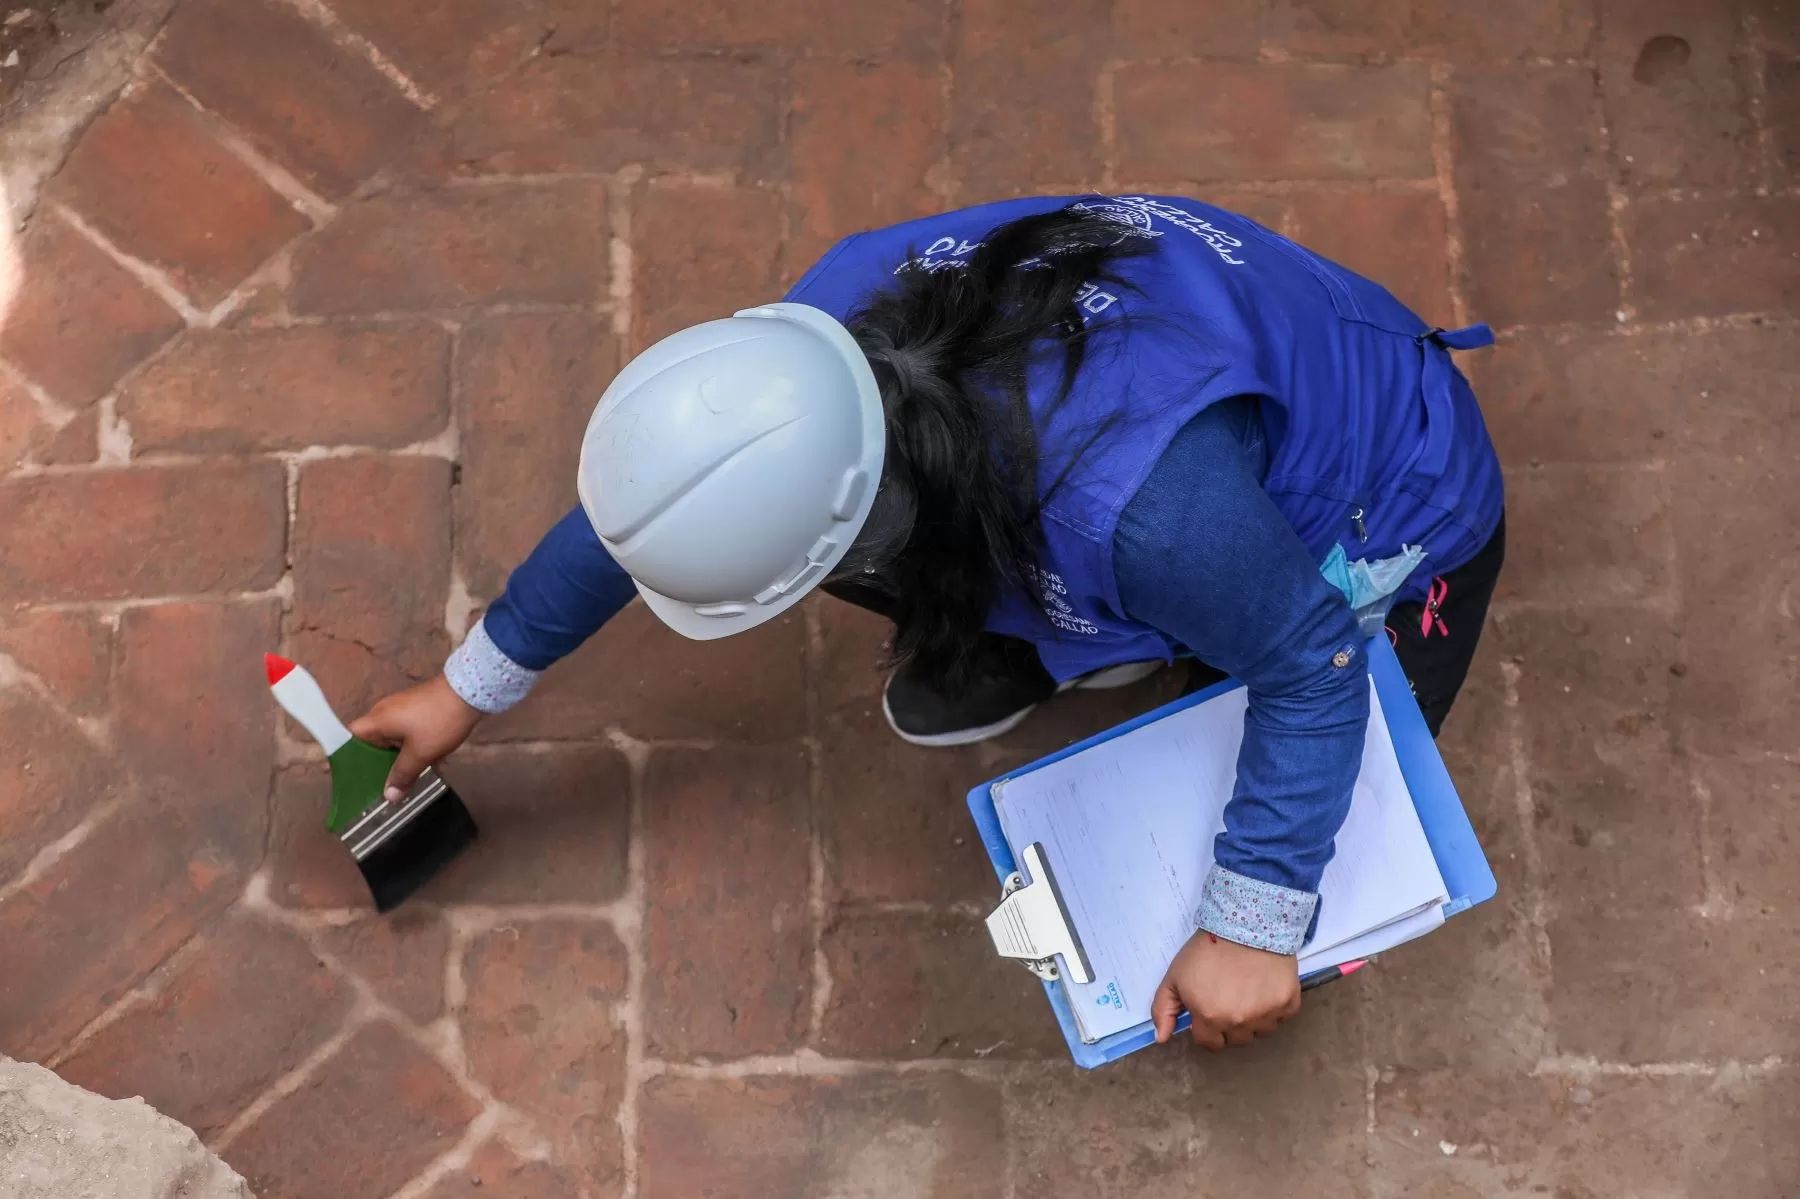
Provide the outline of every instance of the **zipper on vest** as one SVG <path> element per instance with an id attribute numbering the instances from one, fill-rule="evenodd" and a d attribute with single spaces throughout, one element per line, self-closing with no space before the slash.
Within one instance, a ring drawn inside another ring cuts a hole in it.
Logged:
<path id="1" fill-rule="evenodd" d="M 1351 517 L 1360 542 L 1366 543 L 1368 539 L 1365 521 L 1365 508 L 1359 504 L 1354 510 Z"/>

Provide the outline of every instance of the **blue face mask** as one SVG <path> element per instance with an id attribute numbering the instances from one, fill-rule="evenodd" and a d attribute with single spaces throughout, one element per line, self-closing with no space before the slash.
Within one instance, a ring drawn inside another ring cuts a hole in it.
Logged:
<path id="1" fill-rule="evenodd" d="M 1370 638 L 1382 629 L 1396 593 L 1426 555 L 1421 546 L 1403 546 L 1401 555 L 1371 563 L 1360 559 L 1352 564 L 1341 545 L 1334 545 L 1321 567 L 1322 575 L 1345 595 L 1355 614 L 1361 634 Z"/>

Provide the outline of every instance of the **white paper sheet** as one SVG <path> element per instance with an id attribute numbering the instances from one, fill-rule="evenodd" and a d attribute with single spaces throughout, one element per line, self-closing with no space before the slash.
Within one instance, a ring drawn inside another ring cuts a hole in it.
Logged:
<path id="1" fill-rule="evenodd" d="M 1085 1040 L 1092 1041 L 1143 1022 L 1169 962 L 1196 929 L 1196 912 L 1234 782 L 1248 697 L 1241 688 L 995 787 L 996 812 L 1016 859 L 1024 845 L 1040 841 L 1096 976 L 1091 984 L 1064 983 Z M 1321 884 L 1322 908 L 1314 938 L 1304 950 L 1309 970 L 1358 957 L 1335 954 L 1377 942 L 1379 930 L 1421 936 L 1434 911 L 1439 924 L 1446 891 L 1400 771 L 1372 683 L 1373 706 L 1362 766 L 1349 812 Z"/>

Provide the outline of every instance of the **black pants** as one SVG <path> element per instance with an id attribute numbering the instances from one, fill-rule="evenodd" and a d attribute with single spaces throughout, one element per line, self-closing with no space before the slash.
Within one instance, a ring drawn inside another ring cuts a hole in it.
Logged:
<path id="1" fill-rule="evenodd" d="M 1465 680 L 1485 623 L 1485 618 L 1505 557 L 1505 521 L 1503 516 L 1490 540 L 1471 561 L 1433 579 L 1428 600 L 1397 605 L 1388 615 L 1387 632 L 1433 737 L 1437 736 Z M 849 580 L 824 584 L 822 589 L 834 597 L 891 618 L 893 601 L 876 587 Z M 1191 693 L 1226 678 L 1223 672 L 1193 659 L 1184 693 Z M 1000 662 L 1009 659 L 1012 639 L 996 634 L 981 635 L 994 643 L 978 649 L 994 651 L 983 656 Z"/>
<path id="2" fill-rule="evenodd" d="M 1386 622 L 1388 635 L 1433 737 L 1437 736 L 1465 680 L 1484 626 L 1486 614 L 1505 558 L 1505 521 L 1503 516 L 1489 542 L 1469 562 L 1433 579 L 1428 600 L 1399 604 L 1392 609 Z M 1195 660 L 1185 691 L 1191 693 L 1224 679 L 1224 673 Z"/>

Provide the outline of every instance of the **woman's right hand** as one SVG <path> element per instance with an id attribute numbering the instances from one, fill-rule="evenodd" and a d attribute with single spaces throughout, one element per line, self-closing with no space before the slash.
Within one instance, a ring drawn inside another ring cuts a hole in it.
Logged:
<path id="1" fill-rule="evenodd" d="M 392 802 L 402 797 L 421 773 L 454 751 L 470 736 L 483 714 L 460 698 L 441 674 L 434 679 L 380 700 L 363 716 L 348 726 L 353 735 L 374 745 L 400 750 L 387 782 L 385 797 Z"/>

